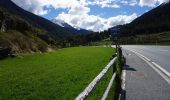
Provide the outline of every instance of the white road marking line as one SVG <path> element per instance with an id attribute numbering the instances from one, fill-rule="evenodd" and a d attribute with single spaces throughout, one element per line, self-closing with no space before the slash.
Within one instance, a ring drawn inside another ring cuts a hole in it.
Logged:
<path id="1" fill-rule="evenodd" d="M 152 61 L 150 59 L 143 55 L 135 51 L 132 51 L 146 59 L 148 61 Z"/>
<path id="2" fill-rule="evenodd" d="M 127 49 L 128 50 L 133 52 L 142 59 L 149 65 L 160 75 L 168 82 L 169 85 L 170 83 L 170 76 L 169 78 L 170 74 L 170 73 L 164 69 L 159 65 L 154 62 L 150 62 L 152 61 L 148 58 L 137 52 L 136 51 Z"/>
<path id="3" fill-rule="evenodd" d="M 170 84 L 170 79 L 166 76 L 159 70 L 156 68 L 154 67 L 156 66 L 154 66 L 148 61 L 142 57 L 141 58 L 138 54 L 138 56 L 142 59 L 151 67 L 163 78 L 167 81 L 168 84 Z"/>
<path id="4" fill-rule="evenodd" d="M 168 50 L 159 50 L 165 52 L 170 51 Z"/>
<path id="5" fill-rule="evenodd" d="M 127 49 L 125 49 L 131 51 L 145 58 L 146 60 L 151 61 L 150 59 L 143 55 L 133 50 Z"/>
<path id="6" fill-rule="evenodd" d="M 170 79 L 170 73 L 161 67 L 161 66 L 154 62 L 151 63 L 153 64 L 160 70 L 164 73 L 167 74 L 167 75 Z"/>
<path id="7" fill-rule="evenodd" d="M 125 82 L 126 84 L 126 70 L 123 70 L 122 77 L 122 88 L 124 91 L 126 87 Z"/>
<path id="8" fill-rule="evenodd" d="M 126 83 L 125 85 L 126 75 L 126 70 L 122 70 L 122 74 L 121 78 L 122 82 L 121 85 L 122 91 L 119 96 L 119 99 L 117 100 L 125 100 L 125 91 Z"/>

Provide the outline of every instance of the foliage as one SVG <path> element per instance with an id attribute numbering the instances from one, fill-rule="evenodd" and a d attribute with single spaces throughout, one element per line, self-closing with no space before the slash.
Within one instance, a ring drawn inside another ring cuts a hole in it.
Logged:
<path id="1" fill-rule="evenodd" d="M 111 36 L 110 32 L 104 31 L 102 32 L 98 32 L 90 34 L 79 35 L 68 38 L 65 40 L 65 44 L 69 44 L 71 46 L 75 46 L 84 45 L 82 46 L 89 45 L 99 45 L 94 43 L 97 42 L 102 41 L 108 39 L 110 40 L 111 37 L 110 34 Z"/>
<path id="2" fill-rule="evenodd" d="M 151 45 L 170 45 L 170 32 L 163 32 L 161 33 L 154 34 L 142 35 L 137 35 L 126 37 L 122 37 L 120 41 L 122 45 L 123 44 L 137 44 L 148 45 L 146 44 Z"/>

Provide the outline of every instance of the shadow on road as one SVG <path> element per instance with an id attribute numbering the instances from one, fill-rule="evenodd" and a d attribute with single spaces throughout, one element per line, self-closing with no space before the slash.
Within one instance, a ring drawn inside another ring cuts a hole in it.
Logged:
<path id="1" fill-rule="evenodd" d="M 128 65 L 126 65 L 122 68 L 125 70 L 132 71 L 137 71 L 137 70 L 133 68 Z"/>

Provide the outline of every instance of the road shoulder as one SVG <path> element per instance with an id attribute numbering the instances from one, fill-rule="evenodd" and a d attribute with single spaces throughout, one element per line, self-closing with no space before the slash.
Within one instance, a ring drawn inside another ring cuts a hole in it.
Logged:
<path id="1" fill-rule="evenodd" d="M 155 71 L 143 60 L 136 55 L 132 52 L 123 50 L 124 56 L 125 56 L 127 61 L 126 62 L 125 71 L 126 69 L 126 90 L 125 88 L 126 94 L 126 100 L 169 100 L 170 96 L 169 94 L 170 92 L 170 85 Z"/>

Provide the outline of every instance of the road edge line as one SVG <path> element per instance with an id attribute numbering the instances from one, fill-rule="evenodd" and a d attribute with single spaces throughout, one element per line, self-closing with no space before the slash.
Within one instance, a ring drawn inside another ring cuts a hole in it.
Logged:
<path id="1" fill-rule="evenodd" d="M 122 70 L 122 74 L 121 79 L 122 79 L 121 90 L 122 88 L 121 93 L 119 97 L 119 100 L 125 100 L 126 98 L 126 70 Z"/>
<path id="2" fill-rule="evenodd" d="M 170 78 L 170 73 L 161 67 L 161 66 L 154 62 L 151 63 L 154 65 L 165 74 Z"/>
<path id="3" fill-rule="evenodd" d="M 155 70 L 163 79 L 167 81 L 168 84 L 170 84 L 170 79 L 164 74 L 166 73 L 164 73 L 160 70 L 158 68 L 154 67 L 154 65 L 145 59 L 139 56 L 140 58 L 144 60 L 147 64 Z"/>
<path id="4" fill-rule="evenodd" d="M 163 78 L 168 82 L 168 84 L 170 84 L 170 77 L 169 77 L 169 74 L 164 72 L 164 71 L 160 70 L 163 69 L 162 67 L 154 62 L 151 62 L 151 60 L 143 55 L 133 50 L 125 49 L 130 51 L 136 54 L 139 57 L 143 60 L 151 67 Z M 164 69 L 167 72 L 166 70 Z M 147 59 L 146 59 L 147 58 Z M 161 68 L 161 69 L 160 69 Z"/>

